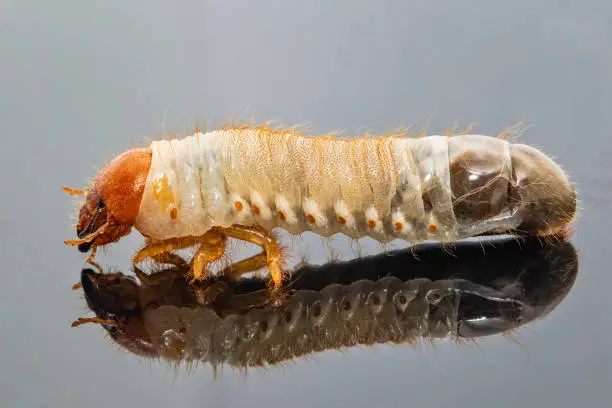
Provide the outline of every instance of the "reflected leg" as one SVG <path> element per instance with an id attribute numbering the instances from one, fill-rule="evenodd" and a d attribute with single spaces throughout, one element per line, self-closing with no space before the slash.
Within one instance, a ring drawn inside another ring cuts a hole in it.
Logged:
<path id="1" fill-rule="evenodd" d="M 229 287 L 226 283 L 222 282 L 215 282 L 204 288 L 198 287 L 200 286 L 194 288 L 194 293 L 196 301 L 201 305 L 204 306 L 208 305 L 216 300 L 219 296 L 230 293 L 231 291 Z"/>
<path id="2" fill-rule="evenodd" d="M 91 265 L 98 270 L 100 274 L 104 273 L 100 265 L 94 261 L 93 260 L 97 252 L 97 246 L 93 244 L 92 248 L 92 252 L 91 254 L 86 261 L 86 263 Z M 81 282 L 78 282 L 72 286 L 72 290 L 76 290 L 81 288 L 82 286 Z"/>

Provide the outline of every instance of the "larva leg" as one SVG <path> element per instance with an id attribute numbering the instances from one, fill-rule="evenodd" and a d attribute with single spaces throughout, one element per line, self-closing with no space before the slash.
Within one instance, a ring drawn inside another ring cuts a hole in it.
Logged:
<path id="1" fill-rule="evenodd" d="M 226 242 L 225 237 L 218 235 L 215 237 L 208 237 L 204 239 L 193 259 L 192 268 L 193 278 L 190 283 L 192 283 L 197 280 L 202 280 L 207 278 L 209 274 L 207 266 L 208 264 L 221 258 L 225 251 L 225 246 Z"/>
<path id="2" fill-rule="evenodd" d="M 239 278 L 243 275 L 257 270 L 267 266 L 267 257 L 265 252 L 261 252 L 261 253 L 235 263 L 224 269 L 221 273 L 223 276 L 227 276 L 231 279 L 235 280 Z"/>
<path id="3" fill-rule="evenodd" d="M 225 237 L 215 230 L 212 230 L 201 236 L 167 240 L 159 242 L 148 241 L 144 248 L 139 251 L 133 259 L 133 263 L 136 264 L 149 257 L 155 260 L 156 262 L 169 263 L 179 266 L 184 264 L 185 262 L 181 257 L 170 252 L 174 250 L 183 249 L 196 244 L 201 244 L 193 259 L 191 271 L 193 275 L 192 282 L 196 280 L 201 280 L 207 277 L 208 273 L 206 269 L 207 264 L 220 258 L 223 254 L 225 250 Z"/>
<path id="4" fill-rule="evenodd" d="M 178 267 L 186 265 L 186 261 L 180 256 L 171 252 L 164 252 L 166 253 L 159 254 L 152 257 L 155 261 L 155 262 L 165 264 L 170 264 Z"/>
<path id="5" fill-rule="evenodd" d="M 233 279 L 237 279 L 244 274 L 263 268 L 267 265 L 267 258 L 265 252 L 261 252 L 261 253 L 235 263 L 224 269 L 219 274 Z M 204 288 L 195 287 L 194 290 L 197 301 L 201 305 L 208 305 L 220 297 L 220 296 L 229 294 L 230 290 L 226 283 L 220 282 L 216 282 Z"/>
<path id="6" fill-rule="evenodd" d="M 253 243 L 262 247 L 266 254 L 266 262 L 269 268 L 274 287 L 274 291 L 280 289 L 282 283 L 283 275 L 281 267 L 283 263 L 280 245 L 276 241 L 268 232 L 255 228 L 236 225 L 222 229 L 223 234 L 229 237 Z"/>
<path id="7" fill-rule="evenodd" d="M 160 257 L 163 259 L 171 250 L 183 249 L 198 243 L 197 238 L 191 238 L 174 239 L 158 242 L 148 240 L 146 244 L 136 255 L 133 259 L 133 263 L 136 264 L 149 257 L 153 259 Z"/>

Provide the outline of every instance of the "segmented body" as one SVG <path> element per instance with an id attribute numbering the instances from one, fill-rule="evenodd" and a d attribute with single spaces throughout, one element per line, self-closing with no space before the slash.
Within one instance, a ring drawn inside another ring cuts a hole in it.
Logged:
<path id="1" fill-rule="evenodd" d="M 196 134 L 182 139 L 156 141 L 151 144 L 152 160 L 135 227 L 153 239 L 162 240 L 176 237 L 201 235 L 214 226 L 259 225 L 267 229 L 279 227 L 296 234 L 311 231 L 324 236 L 343 233 L 353 238 L 371 237 L 383 243 L 398 238 L 411 242 L 430 240 L 448 242 L 492 231 L 515 229 L 522 221 L 518 210 L 521 204 L 519 195 L 512 196 L 512 187 L 517 185 L 517 173 L 513 166 L 512 154 L 517 145 L 502 139 L 480 135 L 432 136 L 419 138 L 391 137 L 348 139 L 302 136 L 292 131 L 277 131 L 264 128 L 235 128 Z M 476 170 L 468 176 L 478 175 L 479 166 L 486 167 L 485 174 L 494 176 L 476 190 L 468 191 L 461 181 L 466 166 L 475 166 Z M 559 170 L 551 160 L 546 165 Z"/>
<path id="2" fill-rule="evenodd" d="M 455 289 L 462 280 L 440 280 L 416 279 L 404 282 L 394 277 L 386 277 L 377 281 L 361 280 L 348 285 L 333 284 L 320 291 L 300 291 L 279 307 L 255 308 L 243 314 L 231 314 L 222 318 L 212 309 L 204 307 L 195 308 L 171 306 L 167 305 L 145 311 L 142 316 L 144 325 L 160 356 L 187 362 L 192 361 L 208 362 L 214 366 L 224 364 L 240 367 L 257 366 L 282 362 L 311 353 L 354 346 L 393 343 L 414 343 L 427 338 L 458 337 L 458 308 L 461 292 Z"/>
<path id="3" fill-rule="evenodd" d="M 578 271 L 577 250 L 570 242 L 542 242 L 537 236 L 523 240 L 504 239 L 486 244 L 471 242 L 458 243 L 454 254 L 440 253 L 440 244 L 418 245 L 413 249 L 317 266 L 308 264 L 296 269 L 282 296 L 270 298 L 265 282 L 255 278 L 237 280 L 222 278 L 191 285 L 185 275 L 188 262 L 162 269 L 150 276 L 136 269 L 139 284 L 130 275 L 101 273 L 85 268 L 80 274 L 87 305 L 96 317 L 78 319 L 72 326 L 91 322 L 102 324 L 117 344 L 138 355 L 178 362 L 209 362 L 215 367 L 224 364 L 240 367 L 274 364 L 317 352 L 348 347 L 388 343 L 409 344 L 434 338 L 473 339 L 505 333 L 549 315 L 568 294 L 575 282 Z"/>

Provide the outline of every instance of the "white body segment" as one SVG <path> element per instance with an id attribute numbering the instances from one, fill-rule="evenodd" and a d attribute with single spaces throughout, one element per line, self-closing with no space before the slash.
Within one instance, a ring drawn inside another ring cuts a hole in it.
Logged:
<path id="1" fill-rule="evenodd" d="M 240 128 L 200 133 L 181 139 L 158 141 L 151 143 L 152 161 L 135 227 L 144 234 L 159 240 L 177 237 L 202 235 L 213 226 L 248 225 L 258 224 L 267 229 L 281 228 L 293 233 L 311 231 L 324 236 L 342 233 L 354 238 L 370 236 L 379 241 L 386 242 L 399 238 L 413 243 L 428 240 L 449 242 L 499 228 L 512 228 L 519 224 L 516 214 L 505 210 L 478 223 L 457 218 L 453 206 L 454 200 L 462 198 L 453 196 L 450 167 L 453 159 L 475 145 L 498 157 L 499 176 L 512 181 L 511 145 L 507 141 L 481 135 L 447 136 L 431 136 L 420 138 L 393 137 L 349 139 L 301 136 L 291 131 Z"/>

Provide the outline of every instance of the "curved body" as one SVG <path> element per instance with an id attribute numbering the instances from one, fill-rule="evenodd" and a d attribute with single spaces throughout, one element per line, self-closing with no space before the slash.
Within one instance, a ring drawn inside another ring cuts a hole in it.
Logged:
<path id="1" fill-rule="evenodd" d="M 575 211 L 575 194 L 563 171 L 545 155 L 530 147 L 483 135 L 433 136 L 418 138 L 393 137 L 346 139 L 302 136 L 291 131 L 276 131 L 263 128 L 234 128 L 197 134 L 181 139 L 155 141 L 151 145 L 152 158 L 138 214 L 133 225 L 143 234 L 156 240 L 201 235 L 214 226 L 259 225 L 268 230 L 278 227 L 295 234 L 310 231 L 326 236 L 341 232 L 353 238 L 368 236 L 382 242 L 400 239 L 415 243 L 427 240 L 446 242 L 488 233 L 517 230 L 532 217 L 537 225 L 553 225 L 557 220 L 546 214 L 527 213 L 526 208 L 540 196 L 554 196 L 556 208 L 548 208 L 548 212 L 561 214 L 569 222 Z M 529 190 L 526 181 L 537 181 L 535 189 Z M 553 174 L 549 183 L 536 178 Z"/>

